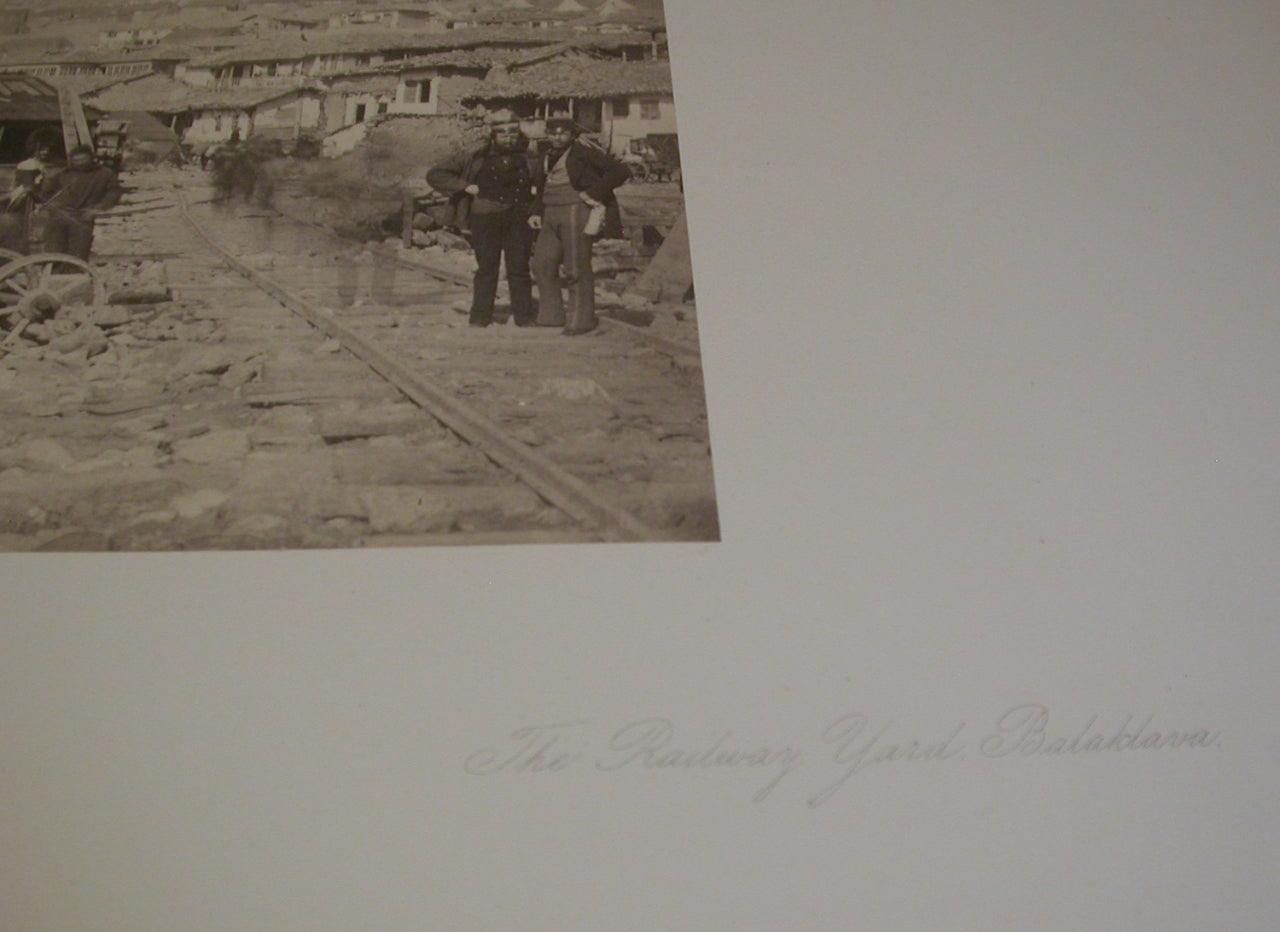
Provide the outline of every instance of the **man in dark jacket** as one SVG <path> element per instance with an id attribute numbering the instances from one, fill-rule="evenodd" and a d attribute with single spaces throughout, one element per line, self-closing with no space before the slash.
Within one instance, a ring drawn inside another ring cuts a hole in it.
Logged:
<path id="1" fill-rule="evenodd" d="M 497 111 L 488 118 L 491 138 L 484 146 L 470 153 L 463 153 L 431 169 L 426 176 L 429 184 L 438 191 L 449 195 L 458 226 L 469 230 L 477 264 L 469 324 L 482 328 L 492 323 L 500 266 L 505 258 L 506 276 L 510 292 L 512 317 L 517 326 L 533 326 L 535 318 L 530 263 L 534 235 L 529 220 L 536 189 L 536 162 L 530 153 L 528 141 L 510 111 Z"/>
<path id="2" fill-rule="evenodd" d="M 68 154 L 68 167 L 45 180 L 39 189 L 40 210 L 45 212 L 43 251 L 66 253 L 85 261 L 89 259 L 94 232 L 95 219 L 100 212 L 116 205 L 122 197 L 122 189 L 113 171 L 96 163 L 93 151 L 88 145 L 78 145 Z"/>
<path id="3" fill-rule="evenodd" d="M 538 325 L 562 327 L 565 335 L 581 335 L 596 329 L 598 323 L 595 311 L 592 260 L 593 237 L 609 230 L 596 228 L 599 218 L 592 220 L 592 212 L 618 215 L 614 190 L 631 176 L 625 165 L 595 144 L 578 138 L 580 129 L 572 119 L 556 117 L 547 120 L 546 129 L 549 146 L 541 164 L 542 185 L 533 222 L 540 231 L 534 249 L 533 265 L 539 292 Z M 560 266 L 570 299 L 567 316 L 561 289 Z"/>

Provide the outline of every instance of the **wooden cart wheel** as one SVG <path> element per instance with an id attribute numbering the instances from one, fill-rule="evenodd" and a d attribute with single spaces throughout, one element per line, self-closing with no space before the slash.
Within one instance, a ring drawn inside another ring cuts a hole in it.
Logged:
<path id="1" fill-rule="evenodd" d="M 6 264 L 16 259 L 23 258 L 24 254 L 14 250 L 0 247 L 0 265 Z"/>
<path id="2" fill-rule="evenodd" d="M 89 264 L 71 255 L 55 253 L 43 253 L 13 259 L 0 267 L 0 314 L 7 310 L 15 310 L 30 321 L 54 315 L 64 304 L 75 302 L 101 304 L 100 287 Z"/>

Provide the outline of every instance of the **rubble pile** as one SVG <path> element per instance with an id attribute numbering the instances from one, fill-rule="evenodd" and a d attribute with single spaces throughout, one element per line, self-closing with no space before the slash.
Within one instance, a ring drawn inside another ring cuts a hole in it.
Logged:
<path id="1" fill-rule="evenodd" d="M 217 498 L 192 475 L 178 477 L 163 468 L 176 462 L 214 467 L 249 453 L 246 433 L 232 429 L 226 413 L 205 407 L 210 391 L 230 392 L 254 378 L 263 360 L 260 351 L 220 347 L 216 321 L 201 318 L 200 308 L 158 299 L 170 296 L 158 265 L 123 268 L 113 293 L 132 305 L 68 306 L 8 341 L 0 358 L 0 407 L 6 428 L 0 434 L 0 536 L 21 535 L 23 540 L 4 539 L 4 549 L 105 549 L 128 545 L 130 534 L 203 515 Z"/>
<path id="2" fill-rule="evenodd" d="M 69 305 L 3 347 L 0 363 L 0 550 L 161 550 L 215 548 L 346 547 L 416 535 L 509 525 L 560 527 L 565 520 L 525 487 L 490 487 L 491 465 L 326 337 L 277 308 L 269 312 L 198 299 L 176 300 L 160 263 L 133 263 L 111 270 L 107 291 L 130 304 Z M 217 293 L 224 272 L 203 279 Z M 270 264 L 270 255 L 251 255 L 255 267 Z"/>

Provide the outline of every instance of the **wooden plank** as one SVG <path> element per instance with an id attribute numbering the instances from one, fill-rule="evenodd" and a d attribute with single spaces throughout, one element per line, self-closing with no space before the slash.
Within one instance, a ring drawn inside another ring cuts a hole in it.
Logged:
<path id="1" fill-rule="evenodd" d="M 77 145 L 92 145 L 92 140 L 79 96 L 75 91 L 67 88 L 58 88 L 58 97 L 64 144 L 68 154 Z"/>
<path id="2" fill-rule="evenodd" d="M 58 98 L 61 127 L 65 151 L 69 153 L 78 143 L 76 132 L 76 124 L 71 111 L 71 99 L 69 90 L 58 88 Z"/>

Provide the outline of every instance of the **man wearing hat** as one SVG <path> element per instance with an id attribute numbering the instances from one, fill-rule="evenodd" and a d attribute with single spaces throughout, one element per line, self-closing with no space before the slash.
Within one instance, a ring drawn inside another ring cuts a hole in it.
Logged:
<path id="1" fill-rule="evenodd" d="M 471 326 L 484 327 L 492 323 L 500 266 L 504 259 L 514 322 L 519 326 L 532 326 L 535 319 L 530 261 L 534 235 L 529 220 L 535 193 L 537 164 L 512 112 L 500 109 L 486 118 L 491 138 L 477 150 L 458 155 L 429 170 L 426 181 L 436 190 L 448 195 L 454 212 L 454 225 L 469 230 L 477 264 L 469 320 Z"/>
<path id="2" fill-rule="evenodd" d="M 87 261 L 91 251 L 96 217 L 101 212 L 114 206 L 120 201 L 123 191 L 114 171 L 97 163 L 92 147 L 78 144 L 68 154 L 68 164 L 65 169 L 45 179 L 39 189 L 40 210 L 47 212 L 42 243 L 44 251 L 67 253 Z"/>
<path id="3" fill-rule="evenodd" d="M 580 127 L 570 118 L 554 117 L 545 121 L 549 146 L 540 163 L 541 186 L 531 223 L 540 231 L 534 249 L 533 265 L 539 292 L 538 325 L 562 327 L 565 335 L 581 335 L 596 329 L 598 322 L 595 312 L 592 255 L 593 235 L 620 235 L 621 225 L 614 189 L 626 182 L 631 175 L 625 165 L 601 148 L 580 138 Z M 603 231 L 587 227 L 593 208 L 613 215 L 612 223 L 606 218 Z M 561 289 L 561 265 L 569 295 L 567 315 Z"/>

